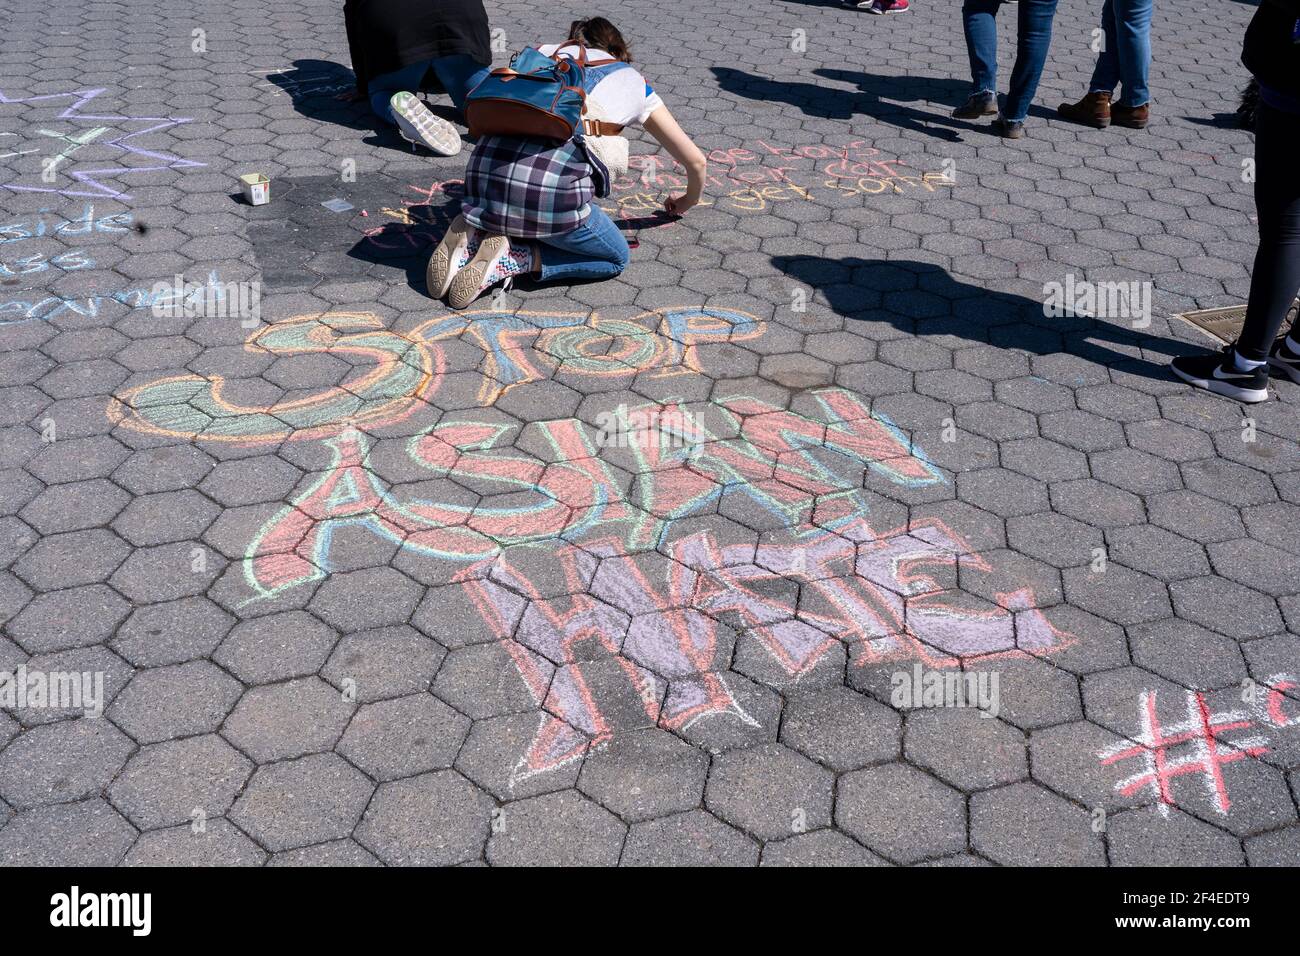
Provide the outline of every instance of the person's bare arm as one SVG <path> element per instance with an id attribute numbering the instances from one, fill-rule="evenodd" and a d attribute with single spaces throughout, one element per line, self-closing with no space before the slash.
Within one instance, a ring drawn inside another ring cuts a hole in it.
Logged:
<path id="1" fill-rule="evenodd" d="M 698 203 L 702 195 L 707 161 L 704 155 L 683 130 L 666 106 L 660 106 L 651 113 L 644 123 L 644 127 L 673 158 L 686 169 L 688 180 L 686 193 L 680 196 L 670 196 L 665 202 L 665 209 L 669 214 L 683 215 Z"/>

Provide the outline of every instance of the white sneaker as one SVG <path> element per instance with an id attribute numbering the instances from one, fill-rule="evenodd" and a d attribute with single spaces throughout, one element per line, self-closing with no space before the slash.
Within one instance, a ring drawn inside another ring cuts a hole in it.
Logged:
<path id="1" fill-rule="evenodd" d="M 480 296 L 494 281 L 492 277 L 497 266 L 510 256 L 510 242 L 505 235 L 486 235 L 474 255 L 462 269 L 457 272 L 449 287 L 448 304 L 454 309 L 464 309 Z"/>
<path id="2" fill-rule="evenodd" d="M 440 155 L 453 156 L 461 152 L 462 142 L 459 132 L 453 125 L 432 113 L 417 97 L 408 92 L 399 92 L 390 97 L 390 109 L 394 120 L 403 138 L 409 142 L 421 145 Z"/>
<path id="3" fill-rule="evenodd" d="M 426 273 L 427 288 L 430 295 L 436 299 L 443 299 L 447 294 L 453 279 L 466 262 L 468 245 L 474 229 L 462 215 L 458 215 L 450 224 L 446 233 L 432 254 L 428 263 Z"/>

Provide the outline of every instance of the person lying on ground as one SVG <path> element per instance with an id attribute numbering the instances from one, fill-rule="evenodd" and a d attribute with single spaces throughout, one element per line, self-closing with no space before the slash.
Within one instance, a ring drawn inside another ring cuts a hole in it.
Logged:
<path id="1" fill-rule="evenodd" d="M 429 294 L 463 309 L 493 286 L 528 274 L 542 281 L 610 278 L 622 272 L 631 257 L 627 239 L 596 202 L 598 172 L 580 136 L 559 145 L 535 138 L 491 135 L 480 138 L 465 168 L 462 209 L 430 259 L 427 274 Z M 682 216 L 700 201 L 706 169 L 705 158 L 641 74 L 632 65 L 627 42 L 613 23 L 601 17 L 574 21 L 565 42 L 537 48 L 548 57 L 586 58 L 583 83 L 588 112 L 613 129 L 639 124 L 687 171 L 686 193 L 668 197 L 663 207 L 668 214 Z"/>

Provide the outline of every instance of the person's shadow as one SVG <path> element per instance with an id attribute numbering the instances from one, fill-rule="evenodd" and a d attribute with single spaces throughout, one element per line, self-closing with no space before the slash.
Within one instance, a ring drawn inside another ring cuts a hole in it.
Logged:
<path id="1" fill-rule="evenodd" d="M 974 344 L 1024 350 L 1039 355 L 1068 354 L 1146 378 L 1168 379 L 1167 367 L 1137 357 L 1153 337 L 1151 330 L 1131 329 L 1111 322 L 1083 316 L 1047 316 L 1044 301 L 1013 294 L 993 292 L 953 278 L 945 269 L 931 263 L 906 260 L 871 260 L 855 257 L 840 259 L 802 255 L 771 257 L 775 267 L 804 286 L 824 292 L 833 311 L 851 321 L 885 322 L 911 335 L 950 336 L 968 340 Z M 1172 339 L 1161 339 L 1161 351 L 1168 354 L 1199 354 L 1205 348 Z"/>
<path id="2" fill-rule="evenodd" d="M 942 105 L 938 111 L 922 110 L 905 104 L 923 102 L 958 105 L 970 92 L 970 81 L 947 78 L 889 77 L 861 72 L 827 68 L 813 70 L 815 76 L 837 83 L 853 84 L 853 90 L 785 79 L 773 80 L 730 67 L 711 67 L 720 87 L 727 92 L 750 99 L 790 104 L 810 116 L 826 119 L 847 120 L 864 115 L 893 126 L 949 141 L 959 140 L 958 131 L 978 129 L 976 125 L 947 116 L 948 107 Z"/>
<path id="3" fill-rule="evenodd" d="M 404 271 L 407 283 L 411 288 L 421 292 L 426 291 L 426 269 L 430 256 L 461 209 L 461 189 L 450 189 L 445 192 L 446 201 L 439 205 L 424 203 L 404 207 L 407 222 L 391 221 L 372 231 L 353 245 L 346 254 L 351 258 Z"/>
<path id="4" fill-rule="evenodd" d="M 367 98 L 351 101 L 339 98 L 356 89 L 356 77 L 351 69 L 336 62 L 314 59 L 297 59 L 290 69 L 265 72 L 263 83 L 289 96 L 297 112 L 314 120 L 374 133 L 362 141 L 368 144 L 409 151 L 411 146 L 403 140 L 394 127 L 375 116 Z M 453 123 L 461 122 L 460 116 L 450 105 L 425 101 L 433 113 Z M 433 73 L 429 70 L 416 93 L 435 94 L 445 92 Z"/>

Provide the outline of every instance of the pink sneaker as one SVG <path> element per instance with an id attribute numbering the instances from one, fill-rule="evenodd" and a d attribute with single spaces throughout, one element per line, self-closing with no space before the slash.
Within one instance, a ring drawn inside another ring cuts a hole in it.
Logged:
<path id="1" fill-rule="evenodd" d="M 910 0 L 869 0 L 865 0 L 857 5 L 860 9 L 864 9 L 873 14 L 881 15 L 903 13 L 908 11 L 910 7 Z"/>

